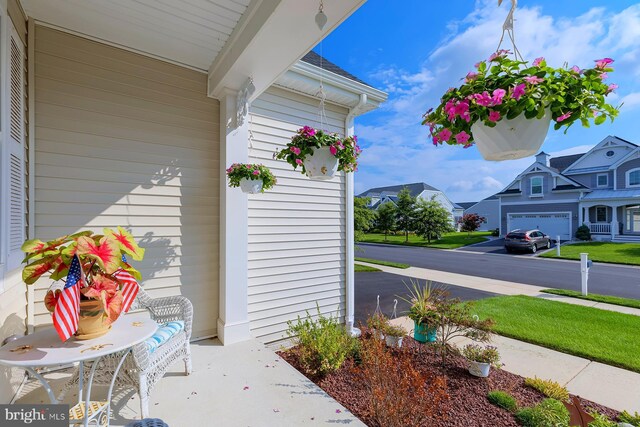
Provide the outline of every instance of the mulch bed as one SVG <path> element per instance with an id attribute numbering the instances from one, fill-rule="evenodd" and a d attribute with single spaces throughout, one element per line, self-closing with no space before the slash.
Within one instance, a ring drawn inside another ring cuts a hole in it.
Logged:
<path id="1" fill-rule="evenodd" d="M 426 346 L 406 336 L 403 342 L 403 348 L 412 352 L 416 367 L 430 376 L 446 376 L 449 399 L 440 410 L 446 414 L 444 419 L 434 420 L 426 424 L 430 427 L 485 427 L 518 426 L 514 416 L 509 412 L 493 405 L 487 400 L 487 392 L 495 390 L 508 391 L 517 401 L 520 407 L 532 406 L 546 398 L 541 393 L 524 385 L 524 378 L 502 370 L 492 369 L 489 378 L 476 378 L 468 373 L 466 360 L 461 356 L 453 354 L 448 357 L 446 367 L 441 367 L 440 358 L 433 346 Z M 300 364 L 295 347 L 278 354 L 295 368 L 301 372 L 365 423 L 371 426 L 377 425 L 370 417 L 368 408 L 369 398 L 367 390 L 356 372 L 357 368 L 353 360 L 347 360 L 339 370 L 324 377 L 309 375 Z M 583 406 L 588 412 L 594 410 L 615 419 L 619 412 L 584 399 L 580 399 Z"/>

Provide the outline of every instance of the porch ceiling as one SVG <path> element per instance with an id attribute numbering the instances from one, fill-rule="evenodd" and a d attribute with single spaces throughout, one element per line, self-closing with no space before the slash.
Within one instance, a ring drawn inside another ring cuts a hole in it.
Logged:
<path id="1" fill-rule="evenodd" d="M 205 71 L 216 58 L 251 2 L 250 0 L 54 0 L 21 0 L 28 15 L 39 21 L 172 61 Z"/>

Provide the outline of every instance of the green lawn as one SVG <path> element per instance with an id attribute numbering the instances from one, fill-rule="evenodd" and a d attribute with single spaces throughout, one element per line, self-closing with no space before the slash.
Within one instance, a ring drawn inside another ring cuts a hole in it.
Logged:
<path id="1" fill-rule="evenodd" d="M 496 321 L 495 329 L 498 334 L 513 338 L 618 367 L 640 372 L 640 342 L 637 338 L 637 332 L 640 328 L 640 317 L 626 314 L 525 296 L 502 296 L 477 301 L 474 311 L 482 318 L 491 317 Z"/>
<path id="2" fill-rule="evenodd" d="M 560 289 L 544 289 L 542 292 L 587 300 L 597 302 L 599 302 L 640 309 L 640 300 L 620 297 L 596 294 L 588 294 L 587 296 L 583 296 L 581 292 L 577 291 Z"/>
<path id="3" fill-rule="evenodd" d="M 406 269 L 410 267 L 410 265 L 406 264 L 380 260 L 372 259 L 367 258 L 355 257 L 355 261 L 357 261 L 386 266 L 398 268 L 402 269 Z"/>
<path id="4" fill-rule="evenodd" d="M 490 236 L 490 232 L 473 232 L 470 237 L 466 232 L 446 233 L 440 240 L 435 240 L 430 243 L 426 240 L 419 236 L 413 235 L 409 235 L 409 242 L 405 243 L 405 235 L 388 235 L 386 242 L 384 234 L 376 233 L 367 233 L 361 242 L 372 243 L 381 243 L 428 247 L 442 249 L 453 249 L 469 245 L 484 242 Z"/>
<path id="5" fill-rule="evenodd" d="M 581 251 L 589 253 L 589 258 L 598 262 L 623 264 L 636 265 L 640 265 L 640 244 L 632 243 L 591 242 L 585 242 L 561 246 L 561 258 L 579 260 Z M 541 257 L 552 258 L 556 258 L 556 251 L 553 250 L 540 255 Z"/>
<path id="6" fill-rule="evenodd" d="M 354 264 L 355 272 L 378 272 L 382 271 L 382 270 L 372 267 L 359 264 Z"/>

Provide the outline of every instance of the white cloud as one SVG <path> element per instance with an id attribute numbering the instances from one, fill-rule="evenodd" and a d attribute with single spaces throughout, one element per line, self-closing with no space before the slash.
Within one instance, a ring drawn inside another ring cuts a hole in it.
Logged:
<path id="1" fill-rule="evenodd" d="M 640 106 L 640 92 L 636 92 L 628 94 L 621 99 L 621 103 L 623 103 L 622 112 L 624 112 L 632 110 Z"/>
<path id="2" fill-rule="evenodd" d="M 503 5 L 497 14 L 493 0 L 476 1 L 476 9 L 462 20 L 448 23 L 449 34 L 417 69 L 411 72 L 391 64 L 382 65 L 369 76 L 372 81 L 378 83 L 390 93 L 390 98 L 380 111 L 375 124 L 358 125 L 358 134 L 367 146 L 361 157 L 361 170 L 356 176 L 356 188 L 358 192 L 377 186 L 424 181 L 447 192 L 451 200 L 479 200 L 501 189 L 526 167 L 533 162 L 533 158 L 502 162 L 487 162 L 479 158 L 476 148 L 467 150 L 457 147 L 443 146 L 435 147 L 429 142 L 427 129 L 419 124 L 423 113 L 431 106 L 437 105 L 441 94 L 450 86 L 459 85 L 461 79 L 479 59 L 488 57 L 496 48 L 508 8 Z M 640 58 L 640 3 L 613 15 L 603 8 L 594 8 L 577 17 L 559 18 L 543 14 L 539 7 L 520 7 L 516 13 L 516 36 L 519 50 L 525 58 L 532 59 L 542 55 L 554 66 L 570 65 L 591 66 L 594 59 L 609 56 L 617 58 L 616 67 L 631 75 L 638 66 L 635 57 Z M 586 152 L 593 145 L 582 145 L 558 151 L 559 144 L 568 142 L 564 134 L 551 131 L 543 148 L 555 156 Z M 640 105 L 640 92 L 620 96 L 627 102 L 626 109 Z"/>

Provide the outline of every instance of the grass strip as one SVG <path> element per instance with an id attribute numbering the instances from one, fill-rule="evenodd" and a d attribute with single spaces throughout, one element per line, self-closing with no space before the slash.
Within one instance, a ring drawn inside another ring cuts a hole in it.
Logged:
<path id="1" fill-rule="evenodd" d="M 355 263 L 357 264 L 354 264 L 354 268 L 356 273 L 359 272 L 381 272 L 382 270 L 372 267 L 359 264 Z"/>
<path id="2" fill-rule="evenodd" d="M 438 240 L 428 241 L 419 236 L 413 235 L 409 235 L 409 241 L 405 242 L 405 235 L 388 235 L 385 241 L 385 234 L 375 233 L 368 233 L 359 241 L 365 243 L 379 243 L 433 248 L 440 249 L 454 249 L 483 242 L 488 240 L 487 236 L 490 236 L 490 232 L 475 232 L 470 234 L 465 232 L 446 233 Z"/>
<path id="3" fill-rule="evenodd" d="M 410 267 L 410 265 L 406 264 L 387 261 L 378 260 L 366 258 L 355 257 L 355 261 L 358 261 L 385 266 L 398 268 L 402 269 L 406 269 Z"/>
<path id="4" fill-rule="evenodd" d="M 589 294 L 585 296 L 579 291 L 559 289 L 546 289 L 541 292 L 564 296 L 597 302 L 598 302 L 640 309 L 640 300 L 614 296 L 595 294 Z"/>

